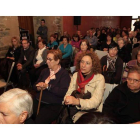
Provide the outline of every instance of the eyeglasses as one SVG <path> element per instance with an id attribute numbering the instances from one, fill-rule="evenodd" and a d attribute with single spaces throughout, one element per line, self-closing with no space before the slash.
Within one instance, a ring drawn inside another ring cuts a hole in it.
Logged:
<path id="1" fill-rule="evenodd" d="M 50 62 L 55 59 L 47 58 L 47 60 L 49 60 Z"/>
<path id="2" fill-rule="evenodd" d="M 134 84 L 138 83 L 139 81 L 140 83 L 140 80 L 134 79 L 132 79 L 128 77 L 127 80 L 129 82 L 133 81 Z"/>

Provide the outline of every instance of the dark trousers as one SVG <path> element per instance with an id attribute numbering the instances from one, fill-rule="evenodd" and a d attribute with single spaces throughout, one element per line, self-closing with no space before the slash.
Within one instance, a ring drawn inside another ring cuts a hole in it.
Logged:
<path id="1" fill-rule="evenodd" d="M 43 65 L 38 68 L 33 67 L 30 71 L 29 69 L 29 74 L 32 86 L 33 84 L 34 86 L 34 84 L 38 79 L 42 70 L 48 67 L 46 64 L 44 65 Z"/>
<path id="2" fill-rule="evenodd" d="M 65 70 L 65 68 L 69 68 L 71 61 L 70 59 L 62 59 L 61 61 L 61 65 Z"/>
<path id="3" fill-rule="evenodd" d="M 60 104 L 49 104 L 41 103 L 40 108 L 39 114 L 36 116 L 37 112 L 38 104 L 38 100 L 34 98 L 33 101 L 33 114 L 32 119 L 35 120 L 36 125 L 37 124 L 50 124 L 55 120 L 57 119 L 61 111 L 62 107 L 62 105 Z"/>

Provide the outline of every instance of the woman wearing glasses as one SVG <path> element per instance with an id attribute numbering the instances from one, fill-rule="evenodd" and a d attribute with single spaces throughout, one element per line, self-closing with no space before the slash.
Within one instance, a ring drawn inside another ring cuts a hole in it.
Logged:
<path id="1" fill-rule="evenodd" d="M 103 102 L 102 102 L 105 85 L 105 81 L 103 76 L 101 74 L 101 67 L 100 62 L 97 55 L 93 52 L 85 52 L 87 53 L 83 53 L 78 57 L 77 62 L 76 68 L 78 72 L 74 73 L 68 90 L 65 97 L 64 96 L 64 101 L 65 105 L 73 105 L 73 107 L 70 106 L 70 110 L 72 109 L 76 110 L 69 116 L 73 116 L 72 119 L 74 123 L 83 113 L 90 111 L 102 111 Z M 75 109 L 73 108 L 74 106 L 75 108 Z"/>
<path id="2" fill-rule="evenodd" d="M 62 54 L 60 50 L 49 50 L 47 54 L 47 62 L 48 68 L 44 69 L 41 73 L 39 77 L 39 78 L 35 84 L 35 88 L 37 92 L 36 97 L 36 98 L 34 101 L 34 114 L 33 119 L 35 115 L 36 115 L 38 102 L 41 88 L 43 89 L 40 111 L 35 120 L 36 123 L 39 124 L 49 124 L 53 122 L 58 116 L 61 109 L 62 102 L 65 95 L 68 89 L 70 81 L 70 77 L 67 71 L 62 68 L 60 64 L 61 63 L 62 55 Z"/>

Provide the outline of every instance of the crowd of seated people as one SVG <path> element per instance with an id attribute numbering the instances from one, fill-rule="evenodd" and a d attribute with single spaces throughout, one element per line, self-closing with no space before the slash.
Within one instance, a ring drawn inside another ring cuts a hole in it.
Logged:
<path id="1" fill-rule="evenodd" d="M 31 84 L 31 88 L 37 93 L 31 102 L 27 106 L 33 107 L 33 114 L 27 115 L 29 111 L 25 109 L 25 113 L 20 113 L 19 118 L 12 118 L 12 120 L 16 119 L 15 122 L 11 121 L 5 121 L 3 114 L 1 113 L 1 109 L 5 110 L 3 103 L 1 99 L 7 93 L 3 93 L 0 97 L 0 123 L 26 123 L 27 118 L 30 118 L 29 123 L 42 124 L 49 124 L 59 119 L 59 122 L 68 123 L 67 117 L 71 120 L 70 123 L 91 123 L 84 119 L 91 115 L 93 117 L 104 117 L 108 120 L 102 121 L 105 123 L 134 123 L 140 121 L 139 114 L 140 75 L 139 64 L 140 47 L 139 43 L 140 39 L 140 30 L 131 31 L 131 29 L 124 27 L 122 31 L 119 27 L 115 28 L 99 27 L 101 28 L 90 28 L 86 33 L 86 35 L 82 35 L 80 30 L 76 32 L 71 37 L 66 30 L 62 36 L 58 37 L 59 33 L 55 33 L 50 36 L 50 41 L 47 42 L 38 35 L 36 46 L 30 46 L 29 40 L 23 39 L 20 46 L 19 40 L 15 37 L 12 38 L 12 47 L 9 48 L 5 58 L 0 60 L 0 67 L 5 64 L 6 67 L 7 61 L 16 62 L 15 66 L 13 70 L 14 75 L 13 81 L 17 82 L 16 88 L 26 89 L 29 88 L 29 84 Z M 105 83 L 112 84 L 119 84 L 108 96 L 103 104 L 103 96 L 105 88 Z M 4 101 L 5 101 L 10 109 L 9 103 L 14 104 L 13 98 L 16 100 L 21 100 L 13 95 Z M 93 51 L 98 50 L 103 52 L 107 52 L 108 54 L 99 59 L 96 53 Z M 71 66 L 75 66 L 76 68 L 71 78 L 68 70 Z M 24 90 L 16 89 L 20 93 L 28 94 Z M 0 69 L 0 75 L 4 77 L 4 72 Z M 20 115 L 24 116 L 24 120 L 20 120 Z M 39 104 L 40 104 L 39 114 L 37 109 Z M 126 63 L 126 68 L 123 67 L 123 63 Z M 99 122 L 93 122 L 96 123 L 103 123 L 99 119 Z M 13 93 L 9 89 L 8 93 Z M 109 115 L 109 119 L 105 117 Z M 39 101 L 42 95 L 41 102 Z M 120 84 L 122 80 L 123 84 Z M 67 116 L 64 114 L 67 112 Z"/>

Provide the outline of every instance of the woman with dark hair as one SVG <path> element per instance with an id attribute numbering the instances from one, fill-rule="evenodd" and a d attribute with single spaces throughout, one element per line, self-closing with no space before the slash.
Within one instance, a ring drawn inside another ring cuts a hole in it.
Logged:
<path id="1" fill-rule="evenodd" d="M 65 105 L 73 105 L 69 107 L 73 110 L 75 111 L 69 116 L 73 116 L 72 119 L 74 123 L 79 117 L 87 111 L 102 111 L 103 102 L 103 95 L 105 86 L 105 82 L 104 77 L 100 74 L 101 72 L 101 67 L 100 62 L 97 55 L 93 52 L 85 52 L 87 53 L 83 53 L 78 57 L 77 61 L 76 70 L 79 72 L 74 73 L 73 77 L 72 77 L 70 85 L 68 90 L 64 98 L 64 101 Z"/>
<path id="2" fill-rule="evenodd" d="M 71 61 L 72 49 L 71 43 L 70 45 L 69 42 L 69 38 L 66 36 L 63 37 L 63 42 L 59 47 L 59 48 L 62 53 L 62 58 L 61 65 L 63 68 L 67 68 Z"/>
<path id="3" fill-rule="evenodd" d="M 45 44 L 46 42 L 43 40 L 42 40 L 38 42 L 38 48 L 40 48 L 36 51 L 33 61 L 33 67 L 29 72 L 30 77 L 32 85 L 36 82 L 41 72 L 44 68 L 47 68 L 46 60 L 47 56 L 47 50 Z"/>
<path id="4" fill-rule="evenodd" d="M 56 120 L 60 112 L 63 99 L 68 89 L 70 81 L 70 77 L 67 71 L 61 67 L 60 62 L 61 64 L 62 54 L 60 50 L 49 50 L 47 53 L 47 62 L 48 68 L 44 69 L 41 73 L 36 83 L 34 88 L 37 90 L 36 99 L 34 99 L 34 107 L 33 113 L 34 111 L 33 119 L 35 119 L 35 123 L 40 124 L 50 124 L 55 120 Z M 39 113 L 37 116 L 36 115 L 38 103 L 41 87 L 43 90 L 41 104 Z M 34 118 L 36 117 L 36 119 Z"/>
<path id="5" fill-rule="evenodd" d="M 88 40 L 84 39 L 83 39 L 80 44 L 80 52 L 78 52 L 75 56 L 74 62 L 74 66 L 76 66 L 77 60 L 77 59 L 81 53 L 89 51 L 90 49 Z"/>
<path id="6" fill-rule="evenodd" d="M 58 44 L 59 46 L 59 40 L 60 42 L 59 38 L 59 34 L 58 33 L 54 33 L 55 37 L 55 40 Z"/>
<path id="7" fill-rule="evenodd" d="M 114 42 L 111 34 L 109 34 L 111 33 L 107 34 L 106 41 L 102 42 L 101 49 L 101 50 L 106 51 L 108 51 L 109 45 L 113 42 Z"/>
<path id="8" fill-rule="evenodd" d="M 115 84 L 119 84 L 121 79 L 122 72 L 123 66 L 123 60 L 122 62 L 121 58 L 119 58 L 117 54 L 118 52 L 118 44 L 114 43 L 111 43 L 109 47 L 108 55 L 102 57 L 100 61 L 102 66 L 102 74 L 104 75 L 105 79 L 105 83 Z"/>
<path id="9" fill-rule="evenodd" d="M 50 37 L 50 40 L 48 44 L 47 43 L 47 47 L 49 50 L 53 49 L 57 49 L 58 45 L 58 43 L 56 41 L 56 37 L 53 33 Z"/>
<path id="10" fill-rule="evenodd" d="M 98 50 L 100 50 L 101 43 L 102 41 L 101 32 L 102 31 L 98 30 L 96 36 L 98 40 L 97 49 Z"/>

